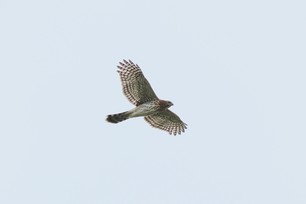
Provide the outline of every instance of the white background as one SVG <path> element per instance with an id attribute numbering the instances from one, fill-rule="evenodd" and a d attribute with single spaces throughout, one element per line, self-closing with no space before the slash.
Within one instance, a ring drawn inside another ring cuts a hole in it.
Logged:
<path id="1" fill-rule="evenodd" d="M 21 1 L 1 0 L 0 8 L 0 203 L 7 204 L 76 204 L 80 203 L 187 204 L 237 204 L 306 203 L 305 123 L 306 119 L 305 97 L 306 15 L 304 1 L 260 1 L 213 1 L 143 0 L 81 1 L 63 0 L 41 1 L 37 0 Z M 139 65 L 159 97 L 174 102 L 172 109 L 189 126 L 185 134 L 174 137 L 163 131 L 151 127 L 141 118 L 131 119 L 116 125 L 105 122 L 106 115 L 134 108 L 123 95 L 116 65 L 123 59 L 130 59 Z"/>

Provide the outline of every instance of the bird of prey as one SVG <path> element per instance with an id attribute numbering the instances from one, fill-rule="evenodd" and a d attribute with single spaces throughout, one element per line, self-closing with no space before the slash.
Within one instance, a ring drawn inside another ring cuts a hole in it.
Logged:
<path id="1" fill-rule="evenodd" d="M 119 62 L 118 70 L 121 80 L 124 95 L 127 97 L 130 102 L 136 106 L 136 107 L 128 111 L 116 114 L 108 115 L 106 120 L 111 123 L 117 123 L 133 117 L 143 117 L 151 126 L 167 131 L 171 135 L 181 134 L 183 132 L 187 129 L 187 124 L 184 123 L 176 114 L 168 109 L 174 104 L 169 101 L 159 99 L 154 92 L 148 81 L 144 76 L 139 66 L 135 64 L 130 60 L 123 60 L 123 62 Z"/>

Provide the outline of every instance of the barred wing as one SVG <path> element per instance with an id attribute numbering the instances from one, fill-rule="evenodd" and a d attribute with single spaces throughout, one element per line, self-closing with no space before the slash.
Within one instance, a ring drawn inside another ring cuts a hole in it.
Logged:
<path id="1" fill-rule="evenodd" d="M 180 134 L 185 131 L 186 128 L 187 130 L 187 124 L 184 123 L 176 114 L 171 111 L 167 109 L 166 109 L 155 114 L 144 117 L 145 120 L 152 126 L 156 128 L 158 128 L 162 130 L 168 131 L 171 136 L 172 133 L 175 137 L 176 134 Z"/>
<path id="2" fill-rule="evenodd" d="M 137 64 L 134 64 L 130 59 L 129 61 L 123 60 L 118 67 L 118 72 L 120 76 L 124 93 L 130 102 L 137 106 L 143 103 L 151 101 L 158 98 L 154 92 L 146 78 L 144 76 L 140 68 Z"/>

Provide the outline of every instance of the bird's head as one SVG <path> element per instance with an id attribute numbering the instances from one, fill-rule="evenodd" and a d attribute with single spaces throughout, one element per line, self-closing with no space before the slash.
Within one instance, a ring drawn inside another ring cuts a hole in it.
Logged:
<path id="1" fill-rule="evenodd" d="M 174 105 L 171 101 L 167 101 L 168 108 L 169 107 L 170 107 Z"/>
<path id="2" fill-rule="evenodd" d="M 173 104 L 171 101 L 159 100 L 159 104 L 161 107 L 166 109 L 167 108 L 171 107 Z"/>

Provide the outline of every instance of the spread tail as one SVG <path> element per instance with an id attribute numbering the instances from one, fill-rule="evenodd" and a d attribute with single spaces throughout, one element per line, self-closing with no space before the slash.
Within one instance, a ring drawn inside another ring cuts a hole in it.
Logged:
<path id="1" fill-rule="evenodd" d="M 129 116 L 128 112 L 123 112 L 121 113 L 109 115 L 107 116 L 106 121 L 110 122 L 111 123 L 117 123 L 125 120 L 128 119 L 128 114 Z"/>

